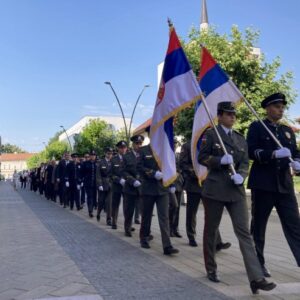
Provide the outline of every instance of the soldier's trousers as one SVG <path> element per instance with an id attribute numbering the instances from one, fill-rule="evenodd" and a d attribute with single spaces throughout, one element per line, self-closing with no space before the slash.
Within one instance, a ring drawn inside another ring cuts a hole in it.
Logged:
<path id="1" fill-rule="evenodd" d="M 80 200 L 82 206 L 85 202 L 85 200 L 86 194 L 85 187 L 83 187 L 85 186 L 81 187 L 81 191 Z"/>
<path id="2" fill-rule="evenodd" d="M 141 213 L 141 201 L 140 197 L 138 197 L 135 202 L 134 217 L 135 221 L 139 221 Z"/>
<path id="3" fill-rule="evenodd" d="M 159 224 L 161 233 L 163 248 L 167 247 L 171 245 L 170 239 L 169 218 L 168 214 L 169 200 L 169 194 L 159 195 L 154 196 L 146 195 L 142 195 L 142 203 L 143 201 L 142 210 L 142 220 L 140 230 L 140 237 L 141 241 L 145 240 L 149 236 L 150 232 L 151 223 L 154 204 L 156 204 Z"/>
<path id="4" fill-rule="evenodd" d="M 87 202 L 88 210 L 89 214 L 92 214 L 94 206 L 95 201 L 96 203 L 96 198 L 97 194 L 96 191 L 96 187 L 86 187 L 85 189 L 87 197 Z"/>
<path id="5" fill-rule="evenodd" d="M 218 233 L 218 229 L 220 224 L 224 208 L 226 208 L 230 216 L 235 234 L 238 239 L 241 252 L 243 257 L 244 263 L 249 281 L 258 280 L 264 278 L 260 264 L 256 255 L 253 240 L 249 230 L 248 208 L 245 200 L 233 202 L 223 202 L 211 199 L 203 199 L 203 203 L 205 211 L 205 220 L 203 238 L 203 248 L 205 265 L 207 272 L 217 272 L 217 265 L 215 259 L 216 245 L 216 241 Z"/>
<path id="6" fill-rule="evenodd" d="M 251 231 L 255 244 L 257 255 L 260 262 L 263 266 L 265 264 L 264 253 L 265 237 L 267 222 L 273 208 L 275 207 L 281 222 L 284 234 L 291 250 L 299 267 L 300 267 L 300 219 L 297 201 L 294 193 L 286 194 L 275 192 L 270 192 L 256 189 L 251 191 L 252 197 L 252 212 Z"/>
<path id="7" fill-rule="evenodd" d="M 136 202 L 139 202 L 140 198 L 139 200 L 140 196 L 138 195 L 136 195 L 124 194 L 123 202 L 124 220 L 124 231 L 130 233 L 131 231 L 132 224 L 134 212 L 136 206 Z"/>
<path id="8" fill-rule="evenodd" d="M 169 208 L 169 215 L 170 231 L 172 232 L 176 232 L 178 231 L 179 219 L 179 215 L 181 202 L 182 192 L 177 192 L 173 195 L 175 196 L 174 201 L 175 199 L 176 203 L 173 203 L 173 201 L 170 201 Z M 171 193 L 169 196 L 172 197 Z"/>
<path id="9" fill-rule="evenodd" d="M 71 186 L 70 189 L 70 209 L 73 209 L 74 207 L 74 202 L 78 211 L 80 208 L 80 190 L 77 189 L 77 185 Z"/>
<path id="10" fill-rule="evenodd" d="M 187 192 L 187 196 L 186 215 L 186 230 L 187 236 L 189 240 L 195 240 L 196 232 L 197 217 L 197 213 L 200 201 L 201 201 L 201 195 L 202 194 L 198 193 Z"/>
<path id="11" fill-rule="evenodd" d="M 112 194 L 111 199 L 112 197 L 111 207 L 111 211 L 112 225 L 117 225 L 117 221 L 118 217 L 119 209 L 120 204 L 123 193 L 119 192 L 114 192 L 113 190 Z"/>
<path id="12" fill-rule="evenodd" d="M 58 193 L 61 206 L 62 205 L 64 204 L 64 184 L 61 180 L 59 183 L 58 189 Z"/>
<path id="13" fill-rule="evenodd" d="M 104 210 L 105 210 L 106 214 L 106 219 L 107 221 L 111 220 L 111 192 L 110 190 L 108 191 L 99 191 L 98 194 L 98 206 L 97 215 L 100 215 L 101 211 Z"/>
<path id="14" fill-rule="evenodd" d="M 64 207 L 69 206 L 71 197 L 71 189 L 72 188 L 68 187 L 65 186 L 63 190 L 63 201 Z"/>

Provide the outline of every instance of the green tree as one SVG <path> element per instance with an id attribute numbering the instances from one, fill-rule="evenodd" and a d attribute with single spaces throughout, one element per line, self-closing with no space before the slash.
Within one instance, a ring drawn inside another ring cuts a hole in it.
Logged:
<path id="1" fill-rule="evenodd" d="M 27 151 L 25 151 L 19 147 L 15 145 L 7 143 L 0 146 L 0 153 L 24 153 Z"/>
<path id="2" fill-rule="evenodd" d="M 92 149 L 96 151 L 98 155 L 102 156 L 104 153 L 104 148 L 109 146 L 110 147 L 114 147 L 116 143 L 118 136 L 114 131 L 104 120 L 91 120 L 87 126 L 83 129 L 82 133 L 76 135 L 74 139 L 75 141 L 74 147 L 75 151 L 82 155 L 88 152 Z"/>
<path id="3" fill-rule="evenodd" d="M 259 37 L 259 33 L 251 29 L 246 29 L 244 35 L 236 26 L 232 26 L 230 35 L 219 35 L 214 28 L 200 32 L 193 27 L 189 33 L 187 42 L 182 42 L 184 49 L 195 73 L 198 75 L 200 66 L 200 48 L 202 43 L 206 47 L 237 86 L 261 117 L 265 116 L 260 104 L 263 98 L 275 92 L 282 92 L 287 96 L 288 105 L 294 102 L 297 95 L 292 86 L 293 78 L 292 72 L 287 72 L 283 74 L 279 74 L 281 63 L 279 57 L 270 62 L 266 61 L 264 54 L 259 57 L 253 55 L 253 49 L 258 42 Z M 183 135 L 185 139 L 189 139 L 191 135 L 194 113 L 194 104 L 191 107 L 179 113 L 175 119 L 175 131 L 177 135 Z M 249 125 L 255 118 L 243 102 L 237 109 L 238 120 L 236 127 L 240 132 L 245 134 Z"/>
<path id="4" fill-rule="evenodd" d="M 39 167 L 41 163 L 48 161 L 47 160 L 46 154 L 45 150 L 34 155 L 30 158 L 27 161 L 27 165 L 28 169 L 33 169 Z"/>
<path id="5" fill-rule="evenodd" d="M 57 160 L 61 159 L 62 155 L 67 151 L 69 150 L 69 146 L 68 143 L 59 141 L 60 140 L 55 140 L 57 141 L 54 141 L 47 146 L 45 151 L 45 155 L 48 161 L 54 158 Z"/>

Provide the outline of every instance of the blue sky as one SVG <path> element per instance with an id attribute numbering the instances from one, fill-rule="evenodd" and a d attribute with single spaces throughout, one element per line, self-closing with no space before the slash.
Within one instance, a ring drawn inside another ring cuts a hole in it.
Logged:
<path id="1" fill-rule="evenodd" d="M 173 21 L 178 34 L 185 39 L 192 25 L 199 26 L 201 6 L 201 0 L 154 0 L 150 1 L 126 0 L 105 1 L 101 0 L 0 0 L 0 134 L 4 143 L 9 142 L 17 145 L 29 151 L 40 151 L 51 136 L 63 125 L 67 128 L 86 115 L 121 115 L 111 90 L 102 82 L 111 81 L 124 107 L 126 116 L 130 116 L 134 102 L 145 84 L 149 84 L 153 87 L 147 89 L 142 97 L 133 124 L 138 125 L 152 115 L 153 107 L 156 98 L 157 76 L 157 66 L 164 58 L 168 41 L 168 28 L 166 20 L 169 16 Z M 251 26 L 261 31 L 259 45 L 269 61 L 280 55 L 282 62 L 281 72 L 293 70 L 295 78 L 294 87 L 300 90 L 300 47 L 299 20 L 300 1 L 260 0 L 245 1 L 237 0 L 207 0 L 209 22 L 215 25 L 220 33 L 229 33 L 232 24 L 238 25 L 241 30 Z M 300 116 L 300 105 L 298 100 L 288 112 L 291 117 Z"/>

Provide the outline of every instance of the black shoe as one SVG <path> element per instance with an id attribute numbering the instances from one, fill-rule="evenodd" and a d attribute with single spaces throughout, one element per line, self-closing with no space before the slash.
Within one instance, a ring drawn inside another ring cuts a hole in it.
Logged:
<path id="1" fill-rule="evenodd" d="M 106 222 L 107 226 L 112 226 L 112 224 L 111 220 L 107 220 Z"/>
<path id="2" fill-rule="evenodd" d="M 140 243 L 142 248 L 148 249 L 151 248 L 148 242 L 146 241 L 141 241 Z"/>
<path id="3" fill-rule="evenodd" d="M 134 232 L 135 230 L 135 228 L 133 227 L 131 227 L 131 232 Z"/>
<path id="4" fill-rule="evenodd" d="M 215 271 L 211 271 L 213 272 L 208 272 L 207 274 L 207 278 L 211 281 L 216 283 L 220 282 L 220 279 L 218 275 Z"/>
<path id="5" fill-rule="evenodd" d="M 140 224 L 140 222 L 137 218 L 135 221 L 135 224 Z"/>
<path id="6" fill-rule="evenodd" d="M 231 243 L 227 242 L 225 243 L 220 243 L 216 245 L 216 251 L 224 250 L 229 248 L 231 247 Z"/>
<path id="7" fill-rule="evenodd" d="M 153 234 L 152 236 L 151 234 L 145 238 L 148 242 L 152 240 L 153 240 L 154 236 L 153 238 Z"/>
<path id="8" fill-rule="evenodd" d="M 97 215 L 97 221 L 100 222 L 100 215 Z"/>
<path id="9" fill-rule="evenodd" d="M 269 277 L 267 278 L 271 277 L 271 273 L 270 272 L 265 265 L 262 265 L 262 270 L 264 277 Z"/>
<path id="10" fill-rule="evenodd" d="M 166 255 L 170 255 L 179 253 L 179 250 L 175 248 L 172 246 L 167 246 L 169 247 L 165 247 L 163 252 L 165 256 Z"/>
<path id="11" fill-rule="evenodd" d="M 189 245 L 192 247 L 197 247 L 198 245 L 196 241 L 194 240 L 189 240 Z"/>
<path id="12" fill-rule="evenodd" d="M 125 236 L 128 237 L 132 237 L 132 236 L 131 232 L 125 232 Z"/>
<path id="13" fill-rule="evenodd" d="M 172 232 L 174 231 L 170 231 L 170 237 L 175 237 L 174 233 Z"/>
<path id="14" fill-rule="evenodd" d="M 174 231 L 173 234 L 173 236 L 178 238 L 182 238 L 182 236 L 178 231 Z"/>
<path id="15" fill-rule="evenodd" d="M 250 286 L 251 290 L 253 294 L 258 294 L 259 292 L 258 290 L 260 289 L 265 291 L 269 291 L 275 288 L 276 286 L 276 284 L 272 282 L 269 282 L 265 279 L 263 279 L 259 281 L 251 281 Z"/>
<path id="16" fill-rule="evenodd" d="M 112 229 L 117 229 L 117 225 L 113 224 L 112 227 Z"/>
<path id="17" fill-rule="evenodd" d="M 89 217 L 92 218 L 93 218 L 93 214 L 91 213 L 89 213 Z M 97 215 L 97 217 L 98 217 L 98 216 Z"/>

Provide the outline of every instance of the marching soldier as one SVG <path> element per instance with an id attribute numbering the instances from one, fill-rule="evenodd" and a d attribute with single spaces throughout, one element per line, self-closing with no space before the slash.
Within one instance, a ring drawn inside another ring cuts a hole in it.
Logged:
<path id="1" fill-rule="evenodd" d="M 111 172 L 111 159 L 113 154 L 113 150 L 110 146 L 104 149 L 105 153 L 105 158 L 101 159 L 97 165 L 96 179 L 98 190 L 98 202 L 97 217 L 97 221 L 100 221 L 100 214 L 103 209 L 106 213 L 106 224 L 110 226 L 112 225 L 111 214 L 111 184 L 110 180 Z"/>
<path id="2" fill-rule="evenodd" d="M 138 162 L 138 171 L 142 179 L 141 193 L 142 197 L 142 219 L 140 231 L 140 240 L 142 248 L 150 248 L 148 241 L 148 236 L 149 238 L 153 209 L 155 203 L 157 208 L 158 218 L 161 234 L 163 247 L 165 255 L 171 255 L 179 252 L 180 251 L 171 245 L 168 211 L 169 201 L 169 189 L 164 187 L 162 183 L 162 174 L 153 155 L 150 145 L 140 148 L 140 158 Z"/>
<path id="3" fill-rule="evenodd" d="M 92 150 L 89 155 L 88 159 L 82 164 L 82 177 L 85 190 L 87 197 L 87 203 L 89 215 L 92 219 L 93 217 L 93 211 L 94 205 L 96 202 L 96 197 L 97 193 L 96 186 L 96 151 Z"/>
<path id="4" fill-rule="evenodd" d="M 65 176 L 66 174 L 66 166 L 69 164 L 70 160 L 70 156 L 69 152 L 65 152 L 63 157 L 60 161 L 58 165 L 56 170 L 57 174 L 56 175 L 57 181 L 59 184 L 59 192 L 60 204 L 63 205 L 64 209 L 69 203 L 69 192 L 68 188 L 69 188 L 66 184 Z"/>
<path id="5" fill-rule="evenodd" d="M 201 199 L 202 188 L 200 186 L 198 182 L 198 178 L 195 173 L 192 162 L 191 153 L 191 141 L 188 141 L 182 146 L 180 156 L 180 166 L 184 179 L 184 188 L 187 194 L 186 215 L 186 231 L 189 241 L 189 245 L 192 247 L 197 247 L 198 245 L 195 239 L 196 233 L 197 215 L 198 209 Z M 218 228 L 217 230 L 215 246 L 217 251 L 224 249 L 228 249 L 231 245 L 230 243 L 223 243 Z"/>
<path id="6" fill-rule="evenodd" d="M 112 229 L 117 229 L 117 222 L 119 209 L 121 198 L 123 195 L 123 188 L 125 184 L 125 180 L 122 176 L 123 168 L 123 158 L 127 150 L 127 143 L 124 141 L 119 141 L 116 145 L 118 152 L 111 160 L 111 167 L 112 189 L 112 209 L 111 213 L 112 217 Z"/>
<path id="7" fill-rule="evenodd" d="M 140 202 L 140 188 L 141 184 L 140 177 L 137 171 L 137 164 L 140 157 L 139 150 L 145 138 L 141 135 L 136 135 L 131 137 L 132 145 L 133 149 L 125 154 L 123 160 L 123 176 L 125 180 L 125 185 L 123 190 L 124 194 L 123 206 L 124 214 L 124 224 L 125 236 L 130 237 L 133 235 L 131 233 L 132 229 L 132 222 L 135 208 L 137 202 Z"/>
<path id="8" fill-rule="evenodd" d="M 262 272 L 260 264 L 256 256 L 252 238 L 248 228 L 248 211 L 243 183 L 247 175 L 249 162 L 248 161 L 247 145 L 244 137 L 232 129 L 236 119 L 235 109 L 231 102 L 220 102 L 218 105 L 218 124 L 217 129 L 229 154 L 224 154 L 217 136 L 216 132 L 212 129 L 207 130 L 205 139 L 201 144 L 199 156 L 199 163 L 208 167 L 208 174 L 203 186 L 202 194 L 205 211 L 204 240 L 203 248 L 205 264 L 208 279 L 214 282 L 220 282 L 217 272 L 217 265 L 215 259 L 215 242 L 224 207 L 226 208 L 230 215 L 235 233 L 238 239 L 248 277 L 250 282 L 251 289 L 254 294 L 258 293 L 259 289 L 266 290 L 270 290 L 276 287 L 274 283 L 266 281 Z M 235 166 L 236 173 L 234 175 L 229 166 Z"/>
<path id="9" fill-rule="evenodd" d="M 73 160 L 66 166 L 66 183 L 69 187 L 70 197 L 70 209 L 73 210 L 74 204 L 74 202 L 78 211 L 82 208 L 80 204 L 80 198 L 81 178 L 81 167 L 77 153 L 73 153 L 71 156 Z"/>
<path id="10" fill-rule="evenodd" d="M 285 125 L 280 123 L 287 103 L 284 94 L 279 93 L 275 93 L 266 98 L 262 101 L 261 105 L 266 111 L 267 117 L 263 122 L 280 142 L 283 148 L 279 148 L 270 135 L 260 122 L 253 122 L 250 126 L 247 139 L 249 148 L 249 156 L 253 161 L 248 182 L 248 186 L 251 190 L 252 198 L 252 218 L 251 229 L 256 248 L 257 255 L 262 267 L 265 277 L 271 277 L 270 272 L 265 265 L 264 253 L 265 235 L 268 219 L 274 206 L 279 216 L 285 236 L 298 265 L 300 268 L 300 219 L 298 206 L 294 190 L 293 179 L 291 175 L 291 167 L 295 173 L 300 173 L 300 163 L 297 161 L 290 162 L 290 158 L 300 160 L 300 153 L 297 148 L 295 136 L 292 129 Z"/>

